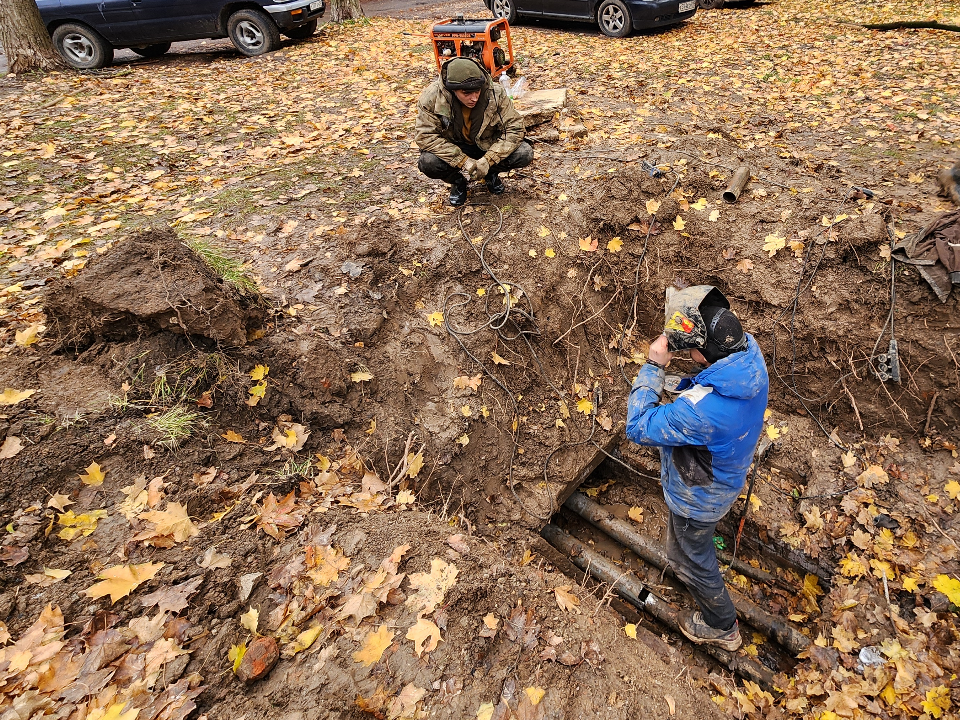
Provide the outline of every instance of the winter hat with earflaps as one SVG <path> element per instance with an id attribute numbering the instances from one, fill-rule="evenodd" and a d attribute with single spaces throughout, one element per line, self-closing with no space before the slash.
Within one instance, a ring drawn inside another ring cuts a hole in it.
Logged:
<path id="1" fill-rule="evenodd" d="M 471 59 L 458 57 L 449 61 L 444 65 L 443 82 L 446 89 L 452 91 L 460 90 L 469 92 L 480 90 L 487 85 L 486 77 L 480 66 Z"/>

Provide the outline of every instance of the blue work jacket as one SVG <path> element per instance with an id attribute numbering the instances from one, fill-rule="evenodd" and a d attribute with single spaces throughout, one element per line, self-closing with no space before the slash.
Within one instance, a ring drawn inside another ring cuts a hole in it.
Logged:
<path id="1" fill-rule="evenodd" d="M 769 381 L 763 356 L 754 338 L 748 334 L 748 348 L 708 366 L 692 379 L 685 379 L 679 387 L 682 392 L 672 404 L 658 405 L 664 384 L 664 371 L 649 364 L 643 366 L 634 382 L 628 402 L 626 433 L 628 438 L 637 444 L 660 447 L 661 457 L 661 481 L 666 502 L 674 514 L 702 522 L 717 522 L 731 507 L 741 492 L 762 429 L 768 395 Z"/>

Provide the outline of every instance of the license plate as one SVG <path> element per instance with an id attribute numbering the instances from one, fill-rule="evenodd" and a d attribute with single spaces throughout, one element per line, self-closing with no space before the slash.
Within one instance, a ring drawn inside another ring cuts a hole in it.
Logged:
<path id="1" fill-rule="evenodd" d="M 681 2 L 679 5 L 679 13 L 689 12 L 695 8 L 696 4 L 696 0 L 690 0 L 686 2 Z"/>
<path id="2" fill-rule="evenodd" d="M 312 12 L 321 8 L 323 4 L 322 0 L 315 0 L 309 4 L 309 11 Z M 690 4 L 692 8 L 692 3 L 685 3 Z"/>

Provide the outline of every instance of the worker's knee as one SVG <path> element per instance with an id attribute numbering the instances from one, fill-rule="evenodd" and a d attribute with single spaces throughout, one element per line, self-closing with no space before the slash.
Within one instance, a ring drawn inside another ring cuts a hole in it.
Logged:
<path id="1" fill-rule="evenodd" d="M 504 163 L 510 169 L 515 169 L 525 167 L 531 164 L 534 158 L 534 151 L 532 145 L 526 141 L 522 141 L 519 145 L 506 159 Z"/>
<path id="2" fill-rule="evenodd" d="M 432 179 L 440 179 L 445 180 L 455 171 L 454 167 L 434 154 L 427 152 L 422 152 L 418 162 L 418 168 L 423 174 Z"/>

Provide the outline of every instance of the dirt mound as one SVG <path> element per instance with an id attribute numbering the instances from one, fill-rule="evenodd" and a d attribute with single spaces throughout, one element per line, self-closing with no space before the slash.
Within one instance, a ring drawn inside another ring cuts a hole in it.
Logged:
<path id="1" fill-rule="evenodd" d="M 183 244 L 169 226 L 149 229 L 133 235 L 102 256 L 93 259 L 79 275 L 54 284 L 46 295 L 45 306 L 50 324 L 59 335 L 63 345 L 80 349 L 94 341 L 126 339 L 163 330 L 210 339 L 223 346 L 243 346 L 247 341 L 247 330 L 260 324 L 261 318 L 253 303 L 219 277 L 199 256 Z"/>

